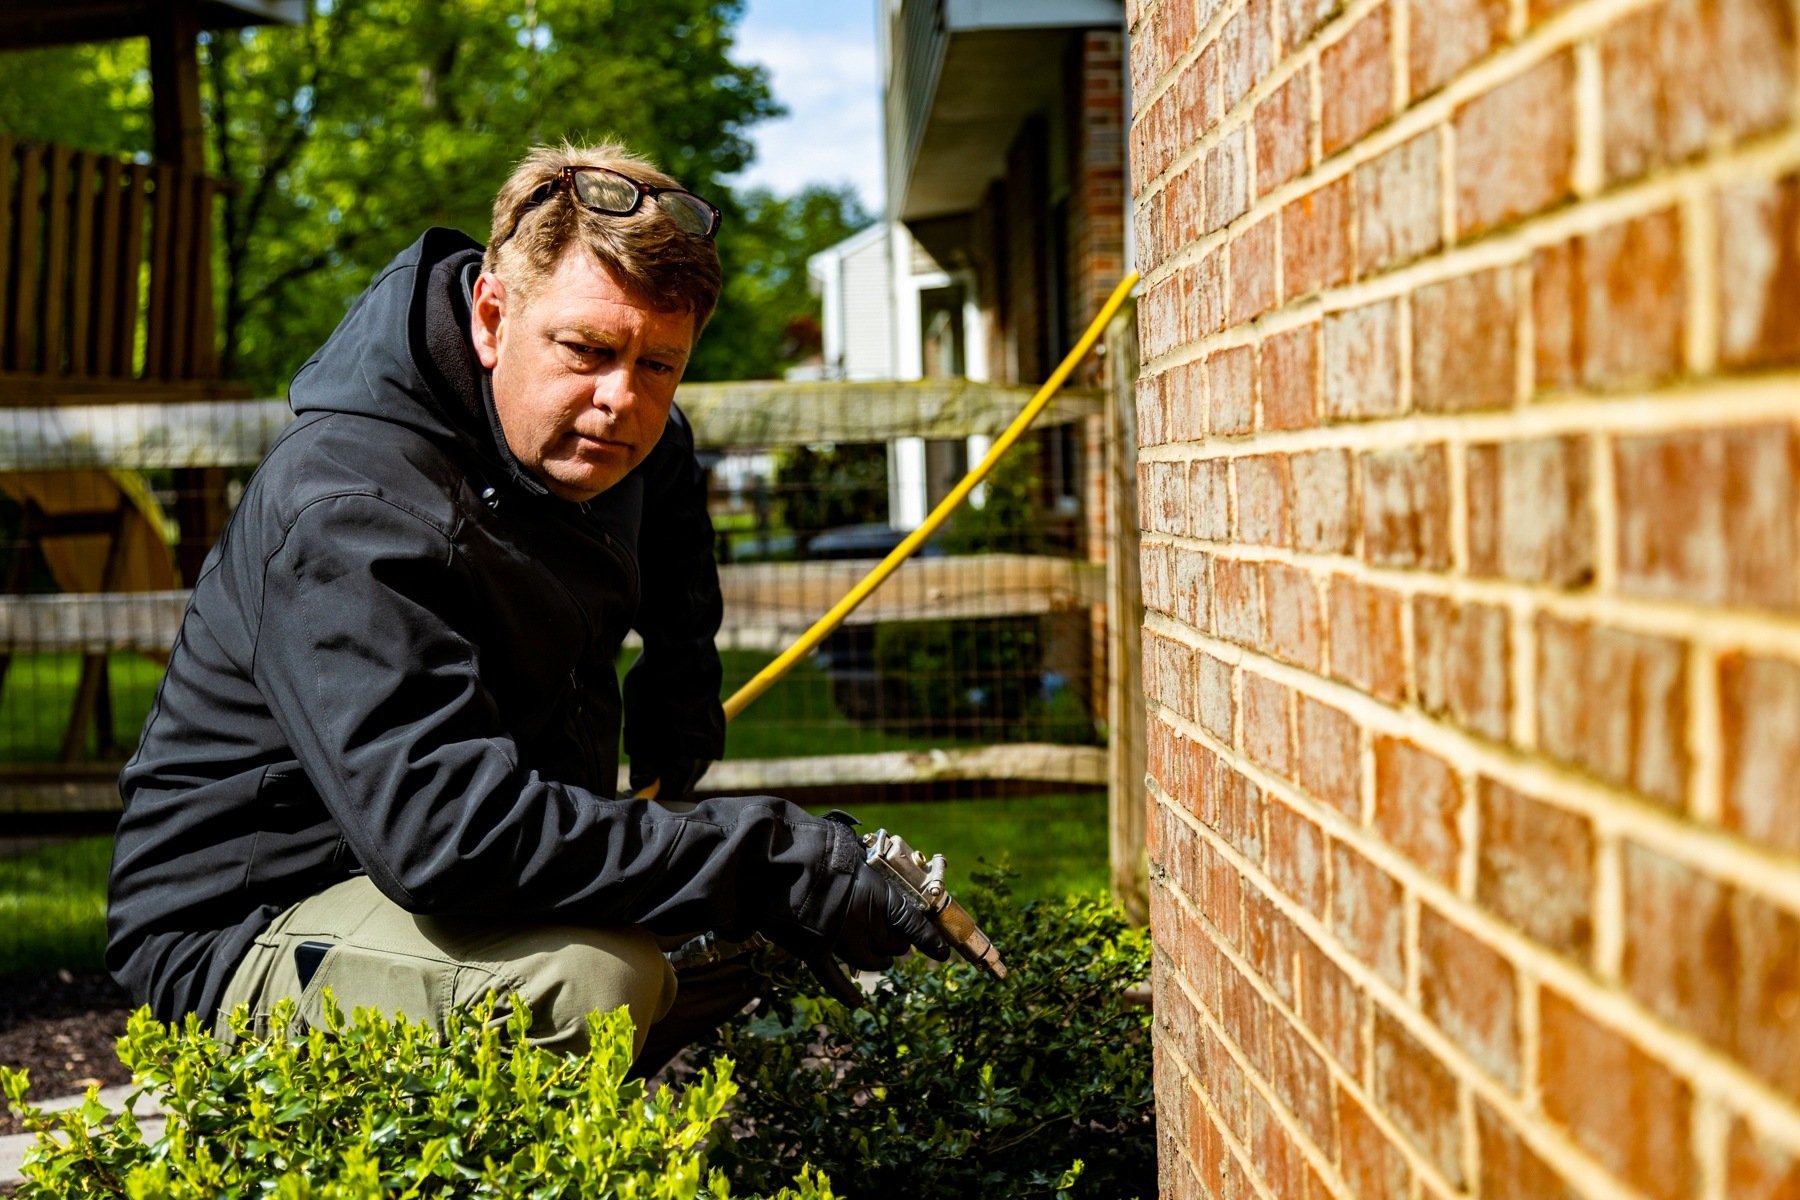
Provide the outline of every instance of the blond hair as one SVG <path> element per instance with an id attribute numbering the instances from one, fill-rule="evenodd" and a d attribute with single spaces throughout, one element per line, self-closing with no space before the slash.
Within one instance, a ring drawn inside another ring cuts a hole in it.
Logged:
<path id="1" fill-rule="evenodd" d="M 618 277 L 621 285 L 665 311 L 693 311 L 696 333 L 703 328 L 716 305 L 723 282 L 713 239 L 681 229 L 655 203 L 645 203 L 629 216 L 610 215 L 588 208 L 565 189 L 557 189 L 533 203 L 540 190 L 554 183 L 566 166 L 602 167 L 654 187 L 681 188 L 681 184 L 642 156 L 615 142 L 582 147 L 565 141 L 561 146 L 534 146 L 508 177 L 495 199 L 492 229 L 482 268 L 499 277 L 527 303 L 552 275 L 570 243 L 578 243 Z"/>

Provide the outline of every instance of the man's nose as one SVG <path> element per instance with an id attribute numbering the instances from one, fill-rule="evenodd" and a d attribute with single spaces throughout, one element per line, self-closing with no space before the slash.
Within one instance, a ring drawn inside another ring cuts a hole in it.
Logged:
<path id="1" fill-rule="evenodd" d="M 622 366 L 614 366 L 598 373 L 595 379 L 592 401 L 595 407 L 610 412 L 616 417 L 623 416 L 635 401 L 635 388 L 631 370 Z"/>

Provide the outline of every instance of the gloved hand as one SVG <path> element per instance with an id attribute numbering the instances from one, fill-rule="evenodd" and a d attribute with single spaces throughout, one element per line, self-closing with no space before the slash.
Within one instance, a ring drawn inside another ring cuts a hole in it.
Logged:
<path id="1" fill-rule="evenodd" d="M 701 759 L 675 758 L 656 761 L 633 759 L 630 763 L 629 781 L 633 794 L 639 793 L 653 781 L 660 781 L 658 798 L 665 801 L 679 799 L 689 795 L 711 765 L 711 760 Z"/>
<path id="2" fill-rule="evenodd" d="M 827 946 L 788 946 L 814 973 L 830 993 L 848 1007 L 860 1007 L 864 995 L 837 964 L 839 955 L 855 970 L 884 970 L 914 946 L 937 961 L 945 961 L 953 950 L 918 903 L 874 867 L 861 862 L 853 880 L 850 896 L 835 939 Z"/>

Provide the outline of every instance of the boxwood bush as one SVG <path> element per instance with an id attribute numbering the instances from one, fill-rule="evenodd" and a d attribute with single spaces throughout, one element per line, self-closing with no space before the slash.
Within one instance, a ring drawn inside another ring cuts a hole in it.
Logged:
<path id="1" fill-rule="evenodd" d="M 755 1014 L 729 1024 L 701 1048 L 696 1061 L 715 1070 L 731 1061 L 744 1087 L 731 1108 L 735 1138 L 718 1146 L 710 1159 L 747 1190 L 767 1189 L 805 1164 L 816 1165 L 849 1197 L 921 1200 L 1068 1195 L 1115 1199 L 1156 1194 L 1149 1008 L 1140 991 L 1149 974 L 1149 939 L 1106 902 L 1081 897 L 1013 906 L 1003 878 L 984 871 L 964 900 L 1003 953 L 1011 975 L 996 981 L 957 959 L 942 967 L 915 954 L 894 967 L 857 1011 L 825 999 L 808 973 L 778 960 L 767 967 L 776 997 Z"/>
<path id="2" fill-rule="evenodd" d="M 302 1029 L 290 1001 L 277 1006 L 268 1038 L 251 1038 L 241 1013 L 232 1023 L 239 1040 L 224 1044 L 191 1016 L 182 1028 L 162 1025 L 143 1010 L 133 1015 L 118 1050 L 141 1090 L 156 1097 L 168 1113 L 164 1131 L 149 1141 L 130 1112 L 111 1113 L 90 1090 L 86 1104 L 53 1114 L 28 1106 L 26 1074 L 0 1067 L 0 1090 L 39 1138 L 26 1157 L 22 1196 L 64 1198 L 342 1200 L 439 1197 L 554 1198 L 625 1197 L 666 1200 L 733 1195 L 725 1175 L 705 1168 L 705 1148 L 735 1090 L 728 1063 L 652 1093 L 626 1077 L 632 1054 L 630 1019 L 624 1010 L 590 1017 L 591 1047 L 585 1056 L 548 1053 L 524 1043 L 530 1013 L 516 999 L 509 1017 L 497 1020 L 493 998 L 476 1011 L 451 1014 L 442 1040 L 428 1027 L 358 1009 L 349 1020 L 327 1002 L 327 1029 Z M 831 1200 L 830 1182 L 806 1166 L 772 1193 L 787 1200 Z"/>

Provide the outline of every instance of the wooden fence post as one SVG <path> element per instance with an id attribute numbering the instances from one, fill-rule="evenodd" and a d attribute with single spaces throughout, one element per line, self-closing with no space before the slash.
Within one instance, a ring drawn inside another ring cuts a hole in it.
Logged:
<path id="1" fill-rule="evenodd" d="M 1127 301 L 1106 331 L 1105 439 L 1107 472 L 1108 592 L 1108 716 L 1109 852 L 1112 894 L 1133 922 L 1148 922 L 1145 791 L 1144 787 L 1146 722 L 1141 671 L 1141 628 L 1143 623 L 1137 497 L 1137 425 L 1135 398 L 1139 348 L 1134 299 Z"/>

